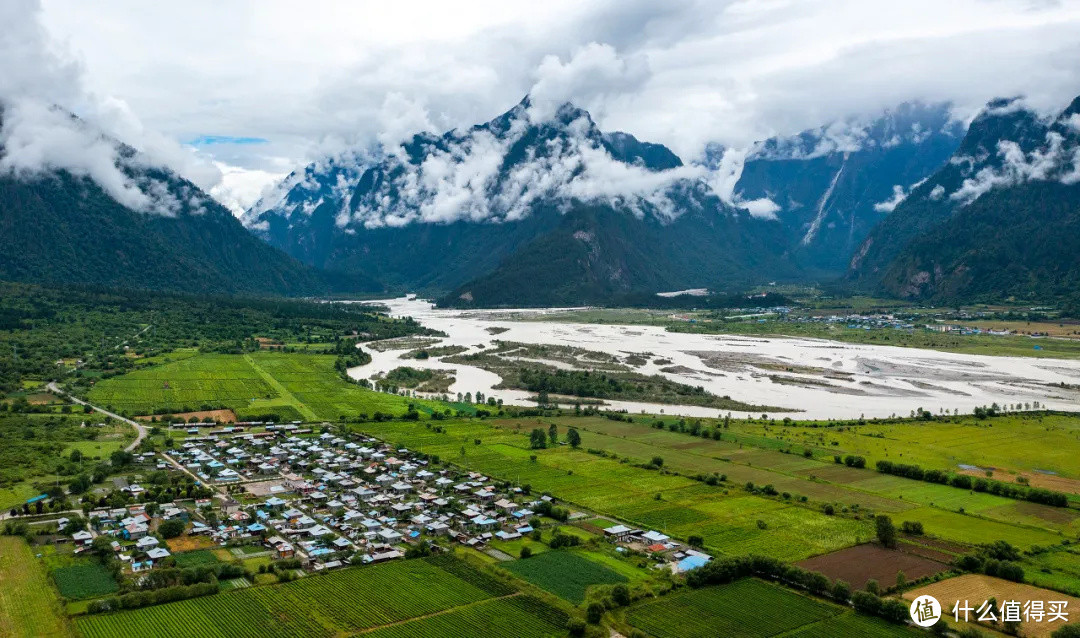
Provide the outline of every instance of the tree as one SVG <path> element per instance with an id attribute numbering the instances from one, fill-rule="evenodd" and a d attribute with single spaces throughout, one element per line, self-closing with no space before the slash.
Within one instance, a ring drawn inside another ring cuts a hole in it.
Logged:
<path id="1" fill-rule="evenodd" d="M 543 430 L 536 428 L 532 430 L 530 437 L 530 445 L 532 449 L 542 449 L 546 447 L 546 442 L 547 438 Z"/>
<path id="2" fill-rule="evenodd" d="M 570 427 L 567 432 L 567 440 L 572 447 L 576 448 L 580 447 L 581 443 L 581 438 L 579 433 L 577 429 Z"/>
<path id="3" fill-rule="evenodd" d="M 530 558 L 532 554 L 532 549 L 528 546 L 523 546 L 520 551 L 520 558 L 525 559 Z"/>
<path id="4" fill-rule="evenodd" d="M 890 517 L 886 515 L 879 515 L 875 517 L 875 522 L 877 537 L 880 543 L 886 547 L 895 549 L 897 541 L 897 531 Z"/>
<path id="5" fill-rule="evenodd" d="M 901 589 L 906 586 L 907 582 L 905 573 L 901 570 L 898 570 L 896 577 L 896 588 Z"/>
<path id="6" fill-rule="evenodd" d="M 652 465 L 658 468 L 663 466 L 664 461 L 662 457 L 658 456 L 654 456 L 651 460 Z"/>
<path id="7" fill-rule="evenodd" d="M 558 443 L 558 429 L 556 424 L 553 423 L 549 425 L 548 434 L 549 440 L 551 445 L 554 446 Z"/>
<path id="8" fill-rule="evenodd" d="M 615 603 L 620 606 L 626 606 L 630 604 L 631 600 L 629 589 L 626 584 L 616 584 L 612 590 L 612 598 Z"/>
<path id="9" fill-rule="evenodd" d="M 168 539 L 174 538 L 179 536 L 183 533 L 185 526 L 184 522 L 179 519 L 170 519 L 160 524 L 158 528 L 158 532 L 163 538 Z"/>
<path id="10" fill-rule="evenodd" d="M 851 598 L 851 588 L 844 580 L 836 580 L 833 584 L 831 592 L 833 598 L 839 602 L 845 603 Z"/>
<path id="11" fill-rule="evenodd" d="M 602 618 L 605 612 L 605 608 L 601 603 L 593 602 L 588 605 L 586 612 L 586 619 L 591 624 L 598 624 Z"/>
<path id="12" fill-rule="evenodd" d="M 703 547 L 703 537 L 700 535 L 690 535 L 687 540 L 688 544 L 692 547 L 700 548 Z"/>

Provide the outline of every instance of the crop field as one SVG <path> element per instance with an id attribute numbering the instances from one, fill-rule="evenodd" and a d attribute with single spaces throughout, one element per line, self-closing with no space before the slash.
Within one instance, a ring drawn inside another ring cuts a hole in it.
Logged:
<path id="1" fill-rule="evenodd" d="M 843 611 L 840 607 L 818 601 L 755 579 L 745 579 L 726 585 L 679 592 L 633 607 L 627 614 L 627 622 L 657 638 L 712 638 L 716 636 L 744 636 L 748 638 L 763 638 L 779 634 L 837 616 Z"/>
<path id="2" fill-rule="evenodd" d="M 502 598 L 487 600 L 461 607 L 445 612 L 378 629 L 363 635 L 375 638 L 457 638 L 463 636 L 476 635 L 481 627 L 484 638 L 540 638 L 563 634 L 568 616 L 564 613 L 530 596 L 511 596 Z"/>
<path id="3" fill-rule="evenodd" d="M 401 561 L 368 567 L 347 569 L 273 586 L 244 588 L 210 596 L 128 611 L 78 618 L 77 627 L 86 638 L 103 638 L 136 636 L 247 637 L 334 636 L 343 632 L 382 626 L 436 613 L 513 593 L 513 589 L 453 558 L 441 557 L 436 559 Z"/>
<path id="4" fill-rule="evenodd" d="M 917 638 L 927 634 L 910 627 L 893 624 L 878 618 L 847 611 L 838 615 L 804 626 L 784 636 L 791 638 L 834 638 L 842 636 L 855 636 L 867 638 Z"/>
<path id="5" fill-rule="evenodd" d="M 182 568 L 206 566 L 212 566 L 216 565 L 220 562 L 215 554 L 210 550 L 206 549 L 198 550 L 177 553 L 173 554 L 177 566 Z"/>
<path id="6" fill-rule="evenodd" d="M 876 544 L 868 543 L 802 561 L 796 564 L 807 570 L 821 573 L 833 580 L 843 580 L 856 589 L 863 589 L 868 581 L 872 578 L 888 588 L 895 582 L 898 571 L 902 571 L 909 581 L 941 572 L 949 569 L 947 565 L 916 555 L 896 550 L 891 550 Z"/>
<path id="7" fill-rule="evenodd" d="M 89 401 L 130 414 L 147 415 L 159 410 L 187 412 L 204 408 L 233 410 L 240 419 L 276 412 L 282 420 L 336 420 L 341 416 L 371 415 L 377 412 L 403 414 L 409 401 L 399 396 L 365 390 L 340 378 L 334 368 L 335 357 L 330 355 L 258 352 L 246 355 L 203 354 L 100 381 L 89 393 Z M 431 404 L 417 400 L 418 410 Z"/>
<path id="8" fill-rule="evenodd" d="M 794 561 L 852 545 L 869 539 L 874 532 L 869 521 L 827 516 L 810 508 L 746 494 L 740 489 L 724 494 L 730 486 L 711 487 L 688 478 L 651 471 L 564 446 L 530 451 L 527 434 L 531 426 L 497 428 L 483 422 L 452 422 L 445 422 L 445 432 L 439 433 L 416 423 L 366 423 L 357 428 L 389 442 L 439 455 L 442 459 L 498 477 L 530 484 L 535 491 L 548 491 L 557 497 L 589 509 L 683 538 L 701 533 L 708 548 L 730 554 L 760 553 Z"/>
<path id="9" fill-rule="evenodd" d="M 64 597 L 70 599 L 77 599 L 94 598 L 115 592 L 119 589 L 118 584 L 107 569 L 95 562 L 82 562 L 54 569 L 51 574 L 57 588 Z"/>
<path id="10" fill-rule="evenodd" d="M 529 558 L 501 564 L 500 566 L 543 589 L 575 604 L 579 604 L 584 601 L 587 588 L 592 585 L 615 584 L 629 581 L 626 577 L 571 551 L 548 551 Z"/>
<path id="11" fill-rule="evenodd" d="M 1049 601 L 1066 601 L 1070 620 L 1076 621 L 1075 615 L 1080 607 L 1080 599 L 1029 585 L 1004 580 L 979 574 L 966 574 L 930 584 L 904 593 L 904 598 L 911 600 L 922 595 L 933 595 L 941 604 L 944 613 L 950 613 L 957 602 L 977 608 L 990 598 L 994 598 L 999 604 L 1005 601 L 1017 601 L 1021 603 L 1037 600 L 1044 601 L 1044 609 L 1049 610 Z M 1021 635 L 1031 638 L 1038 638 L 1049 635 L 1064 624 L 1060 621 L 1052 622 L 1021 622 Z M 961 628 L 968 624 L 963 622 L 963 614 L 961 611 Z"/>
<path id="12" fill-rule="evenodd" d="M 903 449 L 904 462 L 943 469 L 956 469 L 961 464 L 990 468 L 1002 468 L 998 479 L 1009 480 L 1008 471 L 1051 471 L 1063 477 L 1080 478 L 1080 458 L 1073 452 L 1080 441 L 1080 418 L 1066 415 L 1014 414 L 980 421 L 969 415 L 946 421 L 885 424 L 870 422 L 863 426 L 839 427 L 769 426 L 768 432 L 759 422 L 732 421 L 731 428 L 733 432 L 779 437 L 797 446 L 805 445 L 829 450 L 842 454 L 859 454 L 874 460 L 886 458 L 890 450 Z"/>
<path id="13" fill-rule="evenodd" d="M 0 536 L 0 635 L 16 638 L 47 636 L 71 636 L 72 632 L 61 612 L 59 601 L 29 546 L 20 537 Z"/>
<path id="14" fill-rule="evenodd" d="M 765 449 L 734 441 L 725 429 L 720 442 L 654 428 L 644 423 L 626 423 L 597 418 L 565 420 L 567 426 L 572 424 L 582 432 L 583 447 L 596 447 L 642 462 L 661 455 L 666 466 L 687 474 L 713 472 L 725 475 L 736 490 L 750 481 L 756 486 L 771 485 L 778 491 L 805 497 L 814 502 L 891 514 L 897 521 L 910 520 L 923 522 L 928 532 L 948 540 L 969 543 L 987 542 L 1000 538 L 1024 547 L 1055 542 L 1059 534 L 1074 535 L 1080 531 L 1080 511 L 1032 503 L 879 473 L 872 469 L 857 469 L 833 462 L 832 454 L 806 458 L 801 453 L 802 447 L 795 446 L 796 454 L 785 454 L 779 450 L 786 448 Z M 785 426 L 773 426 L 752 437 L 757 440 L 771 434 L 773 441 L 791 429 Z M 824 429 L 806 428 L 820 437 Z M 515 426 L 505 421 L 500 424 L 507 429 Z M 895 456 L 897 442 L 890 441 Z M 917 424 L 907 424 L 913 428 L 922 428 Z"/>

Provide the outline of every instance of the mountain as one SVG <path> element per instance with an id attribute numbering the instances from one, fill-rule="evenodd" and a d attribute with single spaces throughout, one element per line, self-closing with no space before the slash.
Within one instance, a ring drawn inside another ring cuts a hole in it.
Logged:
<path id="1" fill-rule="evenodd" d="M 797 276 L 797 269 L 787 253 L 780 225 L 726 205 L 707 186 L 701 166 L 687 166 L 665 146 L 643 142 L 626 133 L 601 133 L 588 113 L 567 103 L 547 113 L 526 99 L 492 121 L 439 136 L 425 133 L 374 154 L 357 153 L 316 163 L 288 177 L 279 191 L 244 214 L 245 225 L 288 253 L 313 266 L 344 272 L 366 272 L 391 286 L 449 293 L 442 302 L 460 305 L 520 305 L 598 303 L 620 292 L 670 290 L 695 287 L 725 288 Z"/>
<path id="2" fill-rule="evenodd" d="M 123 192 L 138 204 L 123 205 L 94 179 L 58 168 L 26 175 L 9 171 L 0 173 L 0 233 L 6 249 L 0 252 L 0 280 L 94 284 L 117 287 L 192 292 L 304 295 L 327 291 L 336 286 L 358 290 L 378 289 L 372 280 L 363 277 L 343 278 L 320 273 L 259 240 L 244 228 L 232 214 L 190 182 L 165 169 L 152 167 L 136 150 L 109 139 L 69 114 L 67 123 L 93 141 L 114 144 L 117 174 L 129 181 Z M 8 152 L 0 143 L 0 158 Z"/>
<path id="3" fill-rule="evenodd" d="M 1080 294 L 1080 263 L 1076 258 L 1080 240 L 1080 97 L 1057 116 L 1046 118 L 1025 107 L 1019 99 L 1000 99 L 990 102 L 972 122 L 965 137 L 948 163 L 918 187 L 870 234 L 851 260 L 849 278 L 862 288 L 884 294 L 944 301 L 994 300 L 1009 296 L 1027 299 L 1059 298 Z"/>
<path id="4" fill-rule="evenodd" d="M 962 140 L 964 126 L 952 119 L 947 104 L 905 103 L 873 120 L 853 119 L 837 122 L 788 137 L 771 138 L 754 146 L 746 157 L 733 193 L 736 201 L 755 201 L 759 207 L 768 203 L 785 230 L 795 256 L 812 276 L 839 276 L 846 271 L 850 257 L 874 226 L 889 214 L 903 194 L 944 165 Z"/>

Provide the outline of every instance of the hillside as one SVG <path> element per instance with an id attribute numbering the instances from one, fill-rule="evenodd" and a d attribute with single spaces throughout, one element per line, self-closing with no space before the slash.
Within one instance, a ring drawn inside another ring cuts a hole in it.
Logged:
<path id="1" fill-rule="evenodd" d="M 892 211 L 897 197 L 942 167 L 961 141 L 964 125 L 952 119 L 947 104 L 906 103 L 871 121 L 854 120 L 837 122 L 790 137 L 772 138 L 756 145 L 747 156 L 733 194 L 741 201 L 771 201 L 798 259 L 814 274 L 830 278 L 845 272 L 851 255 L 872 229 Z"/>
<path id="2" fill-rule="evenodd" d="M 1014 100 L 993 100 L 972 123 L 965 138 L 948 164 L 917 188 L 869 236 L 852 259 L 849 277 L 859 287 L 890 295 L 946 301 L 992 300 L 1010 296 L 1035 300 L 1074 296 L 1080 288 L 1080 267 L 1075 258 L 1077 230 L 1080 226 L 1080 128 L 1080 97 L 1058 116 L 1044 119 Z"/>
<path id="3" fill-rule="evenodd" d="M 144 167 L 134 149 L 121 146 L 118 156 L 125 173 L 160 201 L 168 201 L 169 211 L 142 212 L 121 204 L 91 179 L 62 170 L 32 175 L 0 174 L 0 233 L 7 248 L 0 253 L 0 280 L 46 283 L 73 283 L 203 293 L 243 293 L 305 295 L 336 289 L 359 291 L 378 290 L 372 279 L 359 275 L 344 277 L 322 274 L 261 241 L 246 230 L 233 215 L 191 183 L 166 170 Z"/>
<path id="4" fill-rule="evenodd" d="M 314 266 L 346 272 L 366 272 L 391 286 L 439 292 L 453 291 L 443 302 L 470 305 L 504 305 L 599 302 L 616 292 L 700 287 L 724 288 L 797 275 L 798 269 L 787 255 L 779 225 L 724 204 L 705 184 L 702 167 L 687 166 L 665 146 L 642 142 L 627 133 L 601 133 L 587 112 L 566 104 L 547 115 L 536 116 L 528 99 L 486 124 L 438 136 L 422 134 L 375 157 L 360 152 L 314 164 L 288 178 L 279 192 L 244 215 L 245 224 L 276 246 Z"/>

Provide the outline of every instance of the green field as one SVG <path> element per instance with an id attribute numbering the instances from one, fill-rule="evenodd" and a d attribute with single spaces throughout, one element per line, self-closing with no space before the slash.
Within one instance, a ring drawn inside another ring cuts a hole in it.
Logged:
<path id="1" fill-rule="evenodd" d="M 733 421 L 719 441 L 651 427 L 646 423 L 628 423 L 594 418 L 563 420 L 561 424 L 572 425 L 580 430 L 584 446 L 604 449 L 641 462 L 660 455 L 666 466 L 686 474 L 715 473 L 726 475 L 731 491 L 741 492 L 748 481 L 756 486 L 771 485 L 778 491 L 792 494 L 792 500 L 803 495 L 820 507 L 831 503 L 838 511 L 845 507 L 890 514 L 898 520 L 922 521 L 928 532 L 948 540 L 969 543 L 987 542 L 999 538 L 1021 546 L 1059 543 L 1061 534 L 1074 535 L 1080 531 L 1080 511 L 1035 504 L 947 486 L 881 474 L 872 469 L 857 469 L 834 463 L 832 454 L 805 458 L 801 453 L 804 447 L 787 439 L 789 430 L 803 429 L 829 442 L 832 430 Z M 775 523 L 782 526 L 791 512 L 765 512 L 759 518 L 771 526 Z M 883 439 L 867 436 L 849 435 L 890 446 L 896 455 L 896 435 Z M 934 424 L 909 423 L 909 436 Z M 921 449 L 914 440 L 904 449 L 906 461 L 908 449 Z M 871 464 L 881 455 L 866 457 Z M 503 422 L 504 427 L 514 427 L 513 422 Z M 782 452 L 792 446 L 795 453 Z M 939 467 L 928 462 L 925 467 Z M 1027 446 L 1045 445 L 1037 442 Z"/>
<path id="2" fill-rule="evenodd" d="M 838 615 L 804 626 L 784 636 L 791 638 L 835 638 L 839 636 L 856 636 L 868 638 L 916 638 L 927 633 L 906 626 L 896 625 L 875 617 L 867 616 L 852 611 L 848 611 Z"/>
<path id="3" fill-rule="evenodd" d="M 627 614 L 627 622 L 657 638 L 712 638 L 718 636 L 743 636 L 749 638 L 762 638 L 773 636 L 836 616 L 841 613 L 842 608 L 815 600 L 755 579 L 744 579 L 728 585 L 683 591 L 633 607 Z"/>
<path id="4" fill-rule="evenodd" d="M 581 556 L 571 551 L 563 550 L 546 552 L 529 558 L 500 564 L 502 568 L 506 569 L 541 588 L 575 604 L 581 604 L 585 599 L 586 591 L 589 586 L 627 582 L 627 578 L 606 567 Z"/>
<path id="5" fill-rule="evenodd" d="M 345 569 L 280 585 L 245 588 L 205 597 L 128 611 L 80 618 L 76 621 L 78 629 L 87 638 L 175 636 L 240 638 L 251 637 L 331 636 L 397 623 L 515 594 L 513 589 L 451 557 L 429 559 L 402 561 L 367 567 Z"/>
<path id="6" fill-rule="evenodd" d="M 534 491 L 544 491 L 591 510 L 683 538 L 693 534 L 702 535 L 708 548 L 730 554 L 762 553 L 791 561 L 845 547 L 870 538 L 873 532 L 869 521 L 826 516 L 815 509 L 748 494 L 722 486 L 712 487 L 686 477 L 650 471 L 565 446 L 536 450 L 529 449 L 528 433 L 538 420 L 505 422 L 502 428 L 483 421 L 447 421 L 441 433 L 414 423 L 367 423 L 356 428 L 395 444 L 401 444 L 490 475 L 531 485 Z M 758 526 L 757 519 L 767 522 L 765 530 Z M 482 442 L 462 445 L 462 441 Z"/>
<path id="7" fill-rule="evenodd" d="M 484 638 L 543 638 L 548 636 L 563 635 L 568 615 L 530 596 L 513 596 L 484 601 L 430 616 L 375 630 L 364 635 L 374 638 L 453 638 L 475 635 L 481 627 Z"/>
<path id="8" fill-rule="evenodd" d="M 58 568 L 53 570 L 51 575 L 61 595 L 69 599 L 77 599 L 94 598 L 115 592 L 119 589 L 118 584 L 107 569 L 98 563 L 84 562 Z"/>
<path id="9" fill-rule="evenodd" d="M 109 406 L 131 415 L 150 414 L 160 410 L 180 412 L 212 408 L 232 408 L 240 418 L 276 413 L 282 420 L 336 420 L 341 416 L 373 415 L 377 411 L 395 414 L 404 413 L 410 401 L 421 407 L 433 405 L 427 402 L 366 390 L 342 380 L 334 368 L 335 357 L 331 355 L 257 352 L 246 355 L 203 354 L 100 381 L 89 393 L 88 399 L 96 405 Z"/>
<path id="10" fill-rule="evenodd" d="M 0 636 L 9 636 L 15 638 L 31 638 L 45 636 L 71 636 L 72 632 L 61 612 L 59 600 L 30 548 L 21 537 L 0 537 Z"/>
<path id="11" fill-rule="evenodd" d="M 212 550 L 204 549 L 173 554 L 177 566 L 182 568 L 206 566 L 214 566 L 221 562 Z"/>

